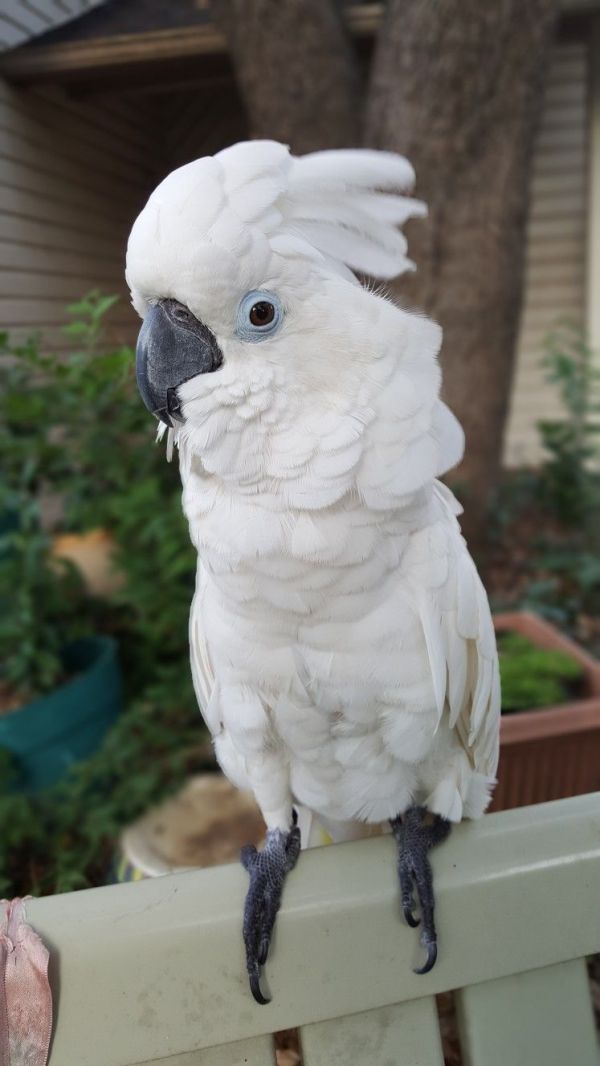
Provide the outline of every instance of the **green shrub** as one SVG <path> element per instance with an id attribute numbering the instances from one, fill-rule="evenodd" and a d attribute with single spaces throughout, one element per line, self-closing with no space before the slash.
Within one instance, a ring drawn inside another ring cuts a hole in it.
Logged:
<path id="1" fill-rule="evenodd" d="M 188 643 L 188 616 L 194 584 L 195 557 L 181 509 L 181 486 L 176 462 L 168 465 L 163 447 L 154 445 L 155 428 L 140 399 L 135 385 L 134 352 L 130 347 L 106 347 L 102 323 L 115 298 L 92 293 L 69 309 L 74 322 L 67 328 L 78 348 L 65 358 L 46 353 L 39 338 L 14 346 L 6 335 L 0 339 L 0 445 L 3 461 L 0 483 L 0 639 L 3 649 L 0 682 L 18 688 L 23 700 L 50 689 L 61 680 L 61 646 L 72 636 L 104 631 L 118 638 L 129 706 L 94 757 L 77 765 L 56 787 L 33 796 L 10 793 L 14 765 L 7 753 L 0 752 L 0 895 L 65 891 L 104 881 L 119 830 L 211 758 L 191 685 Z M 87 596 L 75 568 L 48 563 L 52 532 L 41 521 L 40 498 L 49 496 L 60 501 L 58 529 L 79 532 L 101 527 L 109 531 L 116 543 L 115 564 L 123 576 L 121 588 L 102 601 Z"/>
<path id="2" fill-rule="evenodd" d="M 583 672 L 579 664 L 567 654 L 557 651 L 540 649 L 518 633 L 506 633 L 499 636 L 498 645 L 502 691 L 502 712 L 506 713 L 560 704 L 572 695 L 573 689 L 582 678 Z"/>
<path id="3" fill-rule="evenodd" d="M 554 420 L 543 420 L 538 423 L 542 444 L 547 455 L 540 484 L 540 495 L 561 521 L 572 527 L 592 526 L 600 513 L 600 373 L 594 365 L 593 354 L 580 330 L 577 326 L 565 322 L 547 337 L 544 362 L 548 381 L 557 386 L 564 406 L 565 417 Z"/>
<path id="4" fill-rule="evenodd" d="M 181 489 L 177 466 L 166 463 L 164 447 L 154 445 L 155 427 L 140 400 L 135 383 L 135 352 L 128 346 L 105 348 L 103 330 L 104 318 L 116 299 L 94 292 L 68 309 L 73 319 L 66 331 L 77 341 L 77 349 L 64 358 L 43 352 L 39 339 L 15 346 L 3 336 L 0 375 L 0 447 L 3 457 L 0 512 L 18 514 L 21 528 L 0 539 L 0 600 L 4 610 L 3 636 L 9 643 L 5 675 L 29 693 L 47 691 L 60 674 L 59 648 L 71 635 L 104 630 L 116 635 L 121 645 L 127 692 L 134 695 L 152 687 L 156 700 L 195 707 L 190 678 L 187 631 L 189 607 L 194 585 L 195 559 L 181 507 Z M 115 564 L 124 577 L 123 586 L 104 604 L 85 597 L 72 569 L 60 575 L 48 567 L 49 531 L 40 528 L 39 496 L 48 495 L 61 500 L 60 530 L 83 532 L 99 527 L 107 529 L 116 542 Z M 3 542 L 13 555 L 2 554 Z"/>
<path id="5" fill-rule="evenodd" d="M 578 326 L 565 323 L 546 338 L 546 353 L 543 361 L 547 381 L 558 390 L 563 406 L 562 417 L 537 423 L 545 456 L 539 468 L 505 472 L 493 512 L 491 588 L 495 574 L 506 570 L 513 577 L 502 594 L 494 597 L 495 609 L 504 609 L 515 605 L 542 614 L 580 637 L 586 633 L 589 640 L 594 626 L 587 621 L 600 613 L 600 372 L 595 368 L 593 355 Z"/>
<path id="6" fill-rule="evenodd" d="M 106 737 L 102 746 L 91 758 L 72 767 L 67 777 L 51 788 L 33 795 L 13 794 L 7 791 L 11 778 L 12 766 L 7 754 L 0 751 L 0 856 L 0 898 L 31 893 L 37 895 L 70 891 L 103 883 L 108 879 L 118 836 L 124 827 L 176 788 L 190 773 L 214 766 L 210 747 L 201 729 L 199 711 L 192 716 L 183 708 L 167 708 L 150 700 L 140 699 L 126 710 Z"/>

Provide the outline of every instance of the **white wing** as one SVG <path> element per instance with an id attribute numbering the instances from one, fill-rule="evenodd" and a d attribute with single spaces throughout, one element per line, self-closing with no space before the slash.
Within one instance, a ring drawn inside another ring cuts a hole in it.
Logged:
<path id="1" fill-rule="evenodd" d="M 193 684 L 197 700 L 203 716 L 213 737 L 217 735 L 221 727 L 218 711 L 214 697 L 216 693 L 215 678 L 202 628 L 200 605 L 203 594 L 204 574 L 202 567 L 199 563 L 197 573 L 197 582 L 195 595 L 191 606 L 189 630 L 190 658 Z"/>
<path id="2" fill-rule="evenodd" d="M 500 679 L 494 629 L 487 596 L 454 517 L 459 507 L 448 489 L 437 482 L 434 491 L 447 519 L 428 529 L 413 550 L 409 561 L 413 590 L 425 637 L 439 719 L 446 713 L 475 769 L 490 778 L 495 775 L 498 763 L 500 707 Z"/>

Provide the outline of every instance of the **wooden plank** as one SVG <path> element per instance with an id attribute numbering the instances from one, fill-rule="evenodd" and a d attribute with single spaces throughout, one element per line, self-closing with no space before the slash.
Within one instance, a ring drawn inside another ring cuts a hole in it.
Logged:
<path id="1" fill-rule="evenodd" d="M 585 281 L 585 267 L 579 256 L 570 261 L 560 258 L 546 262 L 528 265 L 526 275 L 526 284 L 530 289 L 539 288 L 548 284 L 571 284 L 576 285 L 579 294 L 583 293 Z"/>
<path id="2" fill-rule="evenodd" d="M 53 299 L 62 301 L 65 306 L 73 301 L 73 294 L 80 294 L 87 288 L 91 288 L 90 281 L 97 281 L 97 276 L 94 272 L 94 263 L 89 261 L 85 275 L 77 272 L 66 274 L 54 270 L 44 273 L 38 270 L 37 263 L 32 263 L 30 270 L 14 270 L 4 264 L 0 265 L 0 292 L 4 299 L 14 298 Z M 122 305 L 129 307 L 129 297 L 122 278 L 117 278 L 116 272 L 112 271 L 106 280 L 112 283 L 110 292 L 120 290 Z"/>
<path id="3" fill-rule="evenodd" d="M 4 212 L 35 221 L 45 221 L 51 224 L 77 230 L 82 223 L 82 212 L 74 212 L 71 205 L 49 198 L 42 193 L 25 190 L 17 186 L 10 186 L 0 183 L 0 207 Z M 91 237 L 107 233 L 107 212 L 105 202 L 93 210 L 89 209 L 85 211 L 85 230 Z M 111 214 L 110 219 L 112 229 L 125 235 L 129 232 L 132 217 L 117 221 Z"/>
<path id="4" fill-rule="evenodd" d="M 137 136 L 134 127 L 129 120 L 123 125 L 115 116 L 107 116 L 96 102 L 84 104 L 80 101 L 69 101 L 47 87 L 32 90 L 16 89 L 0 78 L 0 113 L 4 116 L 14 114 L 24 125 L 29 122 L 43 123 L 46 128 L 56 131 L 61 136 L 75 143 L 84 143 L 104 150 L 107 154 L 134 164 L 151 159 L 156 150 L 155 138 L 150 137 L 146 102 L 140 99 L 138 103 L 139 115 Z"/>
<path id="5" fill-rule="evenodd" d="M 69 97 L 61 87 L 51 86 L 15 87 L 0 77 L 0 103 L 24 118 L 31 117 L 63 131 L 65 135 L 72 139 L 102 146 L 110 154 L 116 153 L 121 157 L 134 162 L 144 155 L 149 156 L 155 147 L 155 128 L 147 122 L 150 114 L 150 104 L 142 98 L 136 98 L 119 118 L 118 109 L 109 114 L 102 105 L 102 100 L 84 101 Z M 133 116 L 132 108 L 138 112 L 137 123 Z"/>
<path id="6" fill-rule="evenodd" d="M 0 263 L 10 269 L 49 272 L 55 271 L 60 274 L 79 274 L 83 277 L 95 277 L 100 282 L 110 282 L 114 286 L 121 281 L 123 273 L 123 262 L 117 257 L 94 257 L 92 241 L 88 255 L 44 249 L 7 241 L 0 241 Z"/>
<path id="7" fill-rule="evenodd" d="M 83 251 L 88 254 L 93 246 L 93 253 L 112 258 L 124 257 L 127 234 L 127 226 L 113 233 L 105 224 L 104 234 L 87 230 L 85 214 L 73 216 L 72 222 L 81 221 L 81 228 L 63 226 L 43 219 L 31 219 L 5 211 L 0 192 L 0 239 L 59 251 L 64 250 Z"/>
<path id="8" fill-rule="evenodd" d="M 541 151 L 584 151 L 586 141 L 585 132 L 577 123 L 570 127 L 561 127 L 549 129 L 542 127 L 536 139 L 536 150 Z"/>
<path id="9" fill-rule="evenodd" d="M 0 142 L 3 154 L 39 164 L 42 157 L 46 166 L 59 168 L 63 174 L 73 165 L 80 167 L 83 157 L 91 181 L 97 174 L 138 186 L 146 180 L 150 180 L 153 169 L 151 161 L 140 152 L 137 161 L 121 160 L 114 150 L 115 140 L 110 146 L 110 150 L 100 146 L 91 138 L 84 142 L 76 138 L 70 138 L 59 121 L 50 126 L 42 121 L 32 121 L 30 116 L 17 115 L 10 106 L 0 102 Z"/>
<path id="10" fill-rule="evenodd" d="M 566 278 L 557 283 L 546 283 L 536 286 L 531 286 L 526 294 L 523 312 L 525 317 L 532 311 L 543 309 L 548 310 L 554 319 L 561 313 L 560 308 L 564 306 L 573 307 L 583 306 L 583 296 L 581 280 L 577 279 Z"/>
<path id="11" fill-rule="evenodd" d="M 5 18 L 0 15 L 0 34 L 4 48 L 8 49 L 12 49 L 26 42 L 28 38 L 26 30 L 24 27 Z"/>
<path id="12" fill-rule="evenodd" d="M 274 947 L 265 973 L 274 1001 L 261 1008 L 251 1000 L 244 970 L 241 915 L 248 878 L 238 864 L 28 901 L 27 920 L 60 957 L 60 1001 L 50 1066 L 122 1066 L 333 1018 L 433 995 L 441 991 L 564 961 L 600 949 L 600 925 L 597 921 L 597 886 L 600 875 L 600 797 L 595 795 L 494 814 L 453 828 L 451 838 L 431 854 L 438 902 L 439 957 L 435 969 L 423 978 L 411 971 L 420 954 L 416 933 L 401 923 L 393 839 L 382 837 L 305 851 L 287 884 Z"/>
<path id="13" fill-rule="evenodd" d="M 10 324 L 30 327 L 34 330 L 44 330 L 51 326 L 59 326 L 72 320 L 68 314 L 62 297 L 49 299 L 40 295 L 36 300 L 18 297 L 6 298 L 0 297 L 0 321 L 6 329 Z M 132 308 L 122 301 L 110 311 L 110 321 L 115 324 L 128 326 L 136 322 L 137 318 Z M 84 292 L 81 283 L 69 302 L 73 302 Z"/>
<path id="14" fill-rule="evenodd" d="M 158 1060 L 154 1059 L 141 1063 L 135 1063 L 134 1066 L 275 1066 L 275 1053 L 273 1039 L 269 1034 L 255 1038 L 173 1056 Z"/>
<path id="15" fill-rule="evenodd" d="M 0 16 L 0 26 L 5 18 L 21 28 L 25 39 L 32 37 L 44 32 L 51 28 L 53 23 L 52 19 L 29 3 L 25 4 L 20 0 L 2 0 L 2 10 Z"/>
<path id="16" fill-rule="evenodd" d="M 586 177 L 579 166 L 579 162 L 577 159 L 568 171 L 548 173 L 543 167 L 531 180 L 531 194 L 534 198 L 575 191 L 583 195 L 586 185 Z"/>
<path id="17" fill-rule="evenodd" d="M 99 212 L 104 212 L 111 219 L 115 218 L 120 220 L 131 221 L 131 212 L 136 208 L 136 197 L 132 196 L 129 204 L 121 199 L 117 200 L 114 190 L 110 197 L 108 187 L 105 195 L 87 190 L 84 182 L 66 181 L 37 170 L 26 168 L 10 160 L 0 158 L 0 184 L 6 184 L 15 189 L 22 188 L 31 193 L 39 193 L 62 204 L 71 204 L 74 208 Z"/>
<path id="18" fill-rule="evenodd" d="M 88 101 L 76 100 L 69 96 L 60 85 L 35 87 L 31 89 L 31 98 L 45 102 L 78 120 L 83 122 L 92 129 L 106 133 L 112 138 L 116 137 L 124 143 L 129 143 L 137 151 L 141 149 L 147 151 L 156 145 L 156 132 L 152 124 L 143 124 L 132 120 L 128 107 L 120 118 L 114 109 L 110 114 L 104 112 L 101 101 Z M 152 117 L 150 108 L 148 108 L 148 118 Z"/>
<path id="19" fill-rule="evenodd" d="M 300 1030 L 304 1066 L 331 1066 L 336 1063 L 348 1066 L 440 1066 L 444 1064 L 435 997 L 426 997 L 409 1003 L 398 1004 L 305 1026 Z"/>
<path id="20" fill-rule="evenodd" d="M 600 19 L 596 17 L 592 28 L 591 51 L 590 117 L 589 126 L 588 186 L 587 210 L 589 231 L 586 252 L 586 327 L 589 342 L 595 353 L 594 360 L 596 368 L 600 367 L 600 300 L 599 292 L 600 278 L 600 80 Z"/>
<path id="21" fill-rule="evenodd" d="M 557 262 L 567 261 L 571 262 L 575 261 L 581 263 L 581 240 L 576 237 L 570 236 L 567 238 L 557 240 L 553 242 L 553 248 Z M 543 245 L 534 245 L 532 242 L 528 247 L 526 255 L 527 266 L 536 265 L 544 266 L 548 261 L 547 250 Z"/>
<path id="22" fill-rule="evenodd" d="M 123 182 L 116 182 L 112 185 L 107 179 L 98 186 L 94 181 L 87 181 L 85 167 L 82 163 L 78 166 L 65 165 L 63 173 L 54 173 L 45 164 L 44 152 L 40 152 L 38 165 L 24 164 L 7 156 L 0 156 L 0 182 L 17 189 L 21 187 L 35 193 L 40 192 L 64 203 L 67 200 L 84 208 L 95 206 L 105 210 L 115 203 L 115 184 L 119 191 L 115 212 L 117 217 L 126 215 L 130 209 L 130 205 L 136 204 L 144 193 L 142 185 L 138 188 L 123 187 Z"/>
<path id="23" fill-rule="evenodd" d="M 565 301 L 561 301 L 560 306 L 540 308 L 530 308 L 527 314 L 523 316 L 523 327 L 539 330 L 543 333 L 549 332 L 566 320 L 580 321 L 584 307 L 582 302 L 572 303 Z"/>
<path id="24" fill-rule="evenodd" d="M 516 975 L 466 988 L 457 993 L 457 1005 L 461 1034 L 461 1044 L 466 1066 L 565 1066 L 571 1062 L 574 1066 L 598 1066 L 599 1055 L 585 961 L 579 958 L 555 966 Z"/>
<path id="25" fill-rule="evenodd" d="M 553 241 L 557 239 L 574 238 L 583 241 L 586 230 L 586 223 L 584 214 L 579 212 L 573 215 L 559 216 L 554 218 L 532 219 L 528 227 L 528 238 L 532 243 L 538 241 Z"/>

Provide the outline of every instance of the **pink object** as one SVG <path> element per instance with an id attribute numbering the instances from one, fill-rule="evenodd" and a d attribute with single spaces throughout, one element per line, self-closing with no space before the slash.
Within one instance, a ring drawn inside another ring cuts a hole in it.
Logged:
<path id="1" fill-rule="evenodd" d="M 24 900 L 18 899 L 1 901 L 4 909 L 0 913 L 0 1066 L 46 1066 L 52 1029 L 52 996 L 47 974 L 49 954 L 41 939 L 26 922 Z"/>

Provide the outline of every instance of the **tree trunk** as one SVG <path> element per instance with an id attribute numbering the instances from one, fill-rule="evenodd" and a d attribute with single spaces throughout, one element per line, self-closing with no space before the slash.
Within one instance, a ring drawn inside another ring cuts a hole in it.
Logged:
<path id="1" fill-rule="evenodd" d="M 359 115 L 360 79 L 351 43 L 336 3 L 331 0 L 215 0 L 214 11 L 227 37 L 236 75 L 248 113 L 252 136 L 279 140 L 289 145 L 296 154 L 332 147 L 350 147 L 358 143 L 360 127 Z"/>
<path id="2" fill-rule="evenodd" d="M 444 328 L 443 362 L 445 398 L 463 424 L 467 439 L 466 456 L 455 477 L 466 503 L 466 526 L 471 537 L 479 538 L 499 472 L 522 297 L 524 257 L 532 146 L 542 103 L 545 70 L 556 19 L 554 0 L 389 0 L 373 60 L 365 129 L 366 144 L 406 154 L 417 171 L 417 194 L 429 204 L 428 220 L 411 223 L 408 242 L 418 273 L 399 282 L 396 292 L 437 319 Z"/>

